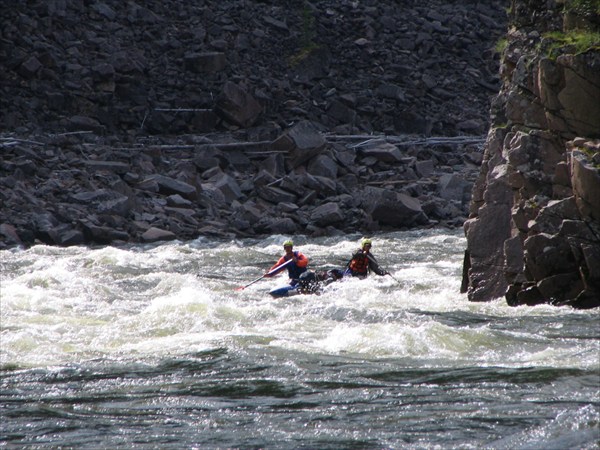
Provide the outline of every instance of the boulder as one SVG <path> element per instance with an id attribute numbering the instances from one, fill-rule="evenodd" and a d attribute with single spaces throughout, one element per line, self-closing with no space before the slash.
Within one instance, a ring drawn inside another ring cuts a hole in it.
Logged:
<path id="1" fill-rule="evenodd" d="M 430 160 L 416 161 L 415 164 L 415 171 L 417 175 L 421 178 L 427 178 L 433 174 L 435 166 L 433 160 L 429 159 Z"/>
<path id="2" fill-rule="evenodd" d="M 107 189 L 97 189 L 99 190 L 82 192 L 72 195 L 73 200 L 83 204 L 92 205 L 96 208 L 97 212 L 105 214 L 116 214 L 124 217 L 128 216 L 133 206 L 133 200 L 126 196 L 116 191 Z"/>
<path id="3" fill-rule="evenodd" d="M 315 208 L 312 212 L 310 216 L 311 221 L 315 223 L 319 226 L 324 227 L 331 225 L 335 225 L 339 223 L 344 220 L 344 214 L 342 210 L 338 204 L 333 202 L 329 202 Z"/>
<path id="4" fill-rule="evenodd" d="M 32 217 L 33 226 L 35 230 L 37 235 L 45 242 L 50 244 L 54 242 L 51 236 L 51 232 L 59 225 L 59 222 L 55 216 L 55 215 L 49 212 L 45 211 L 46 212 L 34 213 Z"/>
<path id="5" fill-rule="evenodd" d="M 307 166 L 307 170 L 311 175 L 326 177 L 330 179 L 336 179 L 338 172 L 338 167 L 333 159 L 326 155 L 322 154 L 312 159 Z"/>
<path id="6" fill-rule="evenodd" d="M 259 102 L 249 93 L 237 84 L 230 82 L 226 82 L 217 100 L 215 108 L 216 112 L 231 124 L 246 128 L 254 124 L 261 114 L 263 109 Z"/>
<path id="7" fill-rule="evenodd" d="M 328 117 L 334 119 L 334 123 L 343 123 L 341 124 L 354 123 L 356 120 L 356 111 L 340 101 L 335 100 L 330 102 L 329 106 L 327 110 Z"/>
<path id="8" fill-rule="evenodd" d="M 84 235 L 88 241 L 103 244 L 112 244 L 118 241 L 122 242 L 126 242 L 130 240 L 130 237 L 128 233 L 120 230 L 117 230 L 111 227 L 105 226 L 98 226 L 86 219 L 81 221 L 81 226 L 82 226 Z"/>
<path id="9" fill-rule="evenodd" d="M 308 121 L 302 121 L 291 128 L 287 130 L 274 141 L 271 146 L 275 150 L 283 151 L 287 152 L 288 156 L 286 164 L 290 169 L 296 168 L 322 152 L 326 144 L 326 140 L 313 124 Z"/>
<path id="10" fill-rule="evenodd" d="M 165 241 L 172 240 L 176 239 L 176 235 L 173 232 L 154 227 L 151 227 L 142 234 L 141 238 L 143 241 L 148 243 L 160 241 Z"/>
<path id="11" fill-rule="evenodd" d="M 469 184 L 459 176 L 455 174 L 445 174 L 440 177 L 438 184 L 439 197 L 448 200 L 453 200 L 459 202 L 463 201 L 466 193 L 468 192 Z"/>
<path id="12" fill-rule="evenodd" d="M 529 229 L 534 232 L 538 232 L 554 234 L 558 233 L 564 220 L 573 220 L 580 216 L 577 207 L 576 202 L 574 197 L 570 197 L 562 200 L 551 201 L 544 207 L 540 211 L 536 218 L 528 224 Z"/>
<path id="13" fill-rule="evenodd" d="M 223 192 L 219 189 L 212 183 L 201 184 L 202 191 L 198 198 L 198 203 L 202 205 L 207 208 L 221 208 L 225 207 L 228 203 Z"/>
<path id="14" fill-rule="evenodd" d="M 315 177 L 308 176 L 307 179 L 310 180 L 314 180 L 315 184 L 311 183 L 315 190 L 324 196 L 330 196 L 335 195 L 338 191 L 338 186 L 335 179 L 323 176 L 313 176 Z"/>
<path id="15" fill-rule="evenodd" d="M 185 199 L 178 194 L 174 194 L 167 197 L 167 204 L 168 206 L 177 207 L 188 207 L 192 205 L 192 202 L 186 199 Z"/>
<path id="16" fill-rule="evenodd" d="M 331 61 L 331 51 L 326 47 L 320 46 L 318 47 L 309 49 L 297 57 L 292 61 L 294 74 L 299 79 L 306 82 L 323 78 L 325 78 L 329 72 Z"/>
<path id="17" fill-rule="evenodd" d="M 548 299 L 542 294 L 537 286 L 530 286 L 526 288 L 519 291 L 516 296 L 516 301 L 510 305 L 513 306 L 522 305 L 535 306 L 541 304 L 548 303 Z"/>
<path id="18" fill-rule="evenodd" d="M 196 200 L 198 193 L 197 188 L 185 182 L 169 177 L 161 175 L 153 175 L 146 181 L 155 182 L 158 186 L 158 192 L 167 195 L 178 194 L 187 199 L 192 200 Z"/>
<path id="19" fill-rule="evenodd" d="M 231 202 L 240 199 L 243 195 L 239 185 L 236 180 L 232 177 L 223 173 L 216 178 L 213 182 L 215 188 L 219 189 L 223 194 L 227 202 Z"/>
<path id="20" fill-rule="evenodd" d="M 582 277 L 587 289 L 588 288 L 600 291 L 600 243 L 596 245 L 589 243 L 581 246 L 583 257 Z"/>
<path id="21" fill-rule="evenodd" d="M 505 276 L 500 268 L 504 267 L 504 243 L 510 236 L 510 206 L 502 204 L 487 204 L 480 208 L 478 217 L 467 220 L 464 225 L 468 243 L 469 259 L 470 263 L 468 295 L 471 301 L 487 301 L 501 297 L 507 292 L 508 284 Z M 513 266 L 519 262 L 508 262 Z"/>
<path id="22" fill-rule="evenodd" d="M 373 157 L 380 161 L 390 163 L 396 163 L 401 162 L 404 157 L 396 145 L 381 140 L 377 140 L 368 143 L 360 148 L 360 152 L 366 157 Z"/>
<path id="23" fill-rule="evenodd" d="M 569 272 L 550 276 L 542 279 L 537 284 L 537 288 L 546 301 L 560 301 L 573 300 L 577 297 L 584 287 L 578 272 Z"/>
<path id="24" fill-rule="evenodd" d="M 91 131 L 98 134 L 102 134 L 104 132 L 105 128 L 97 119 L 92 117 L 79 115 L 75 115 L 70 117 L 67 124 L 67 128 L 72 131 Z"/>
<path id="25" fill-rule="evenodd" d="M 524 257 L 523 243 L 520 236 L 515 236 L 504 241 L 504 254 L 505 266 L 504 270 L 508 281 L 512 283 L 522 281 L 518 277 L 523 273 Z"/>
<path id="26" fill-rule="evenodd" d="M 119 174 L 124 174 L 130 171 L 130 164 L 114 161 L 106 161 L 86 160 L 85 163 L 88 168 L 92 171 L 106 171 L 113 172 Z"/>
<path id="27" fill-rule="evenodd" d="M 279 188 L 275 187 L 262 186 L 257 188 L 257 193 L 259 197 L 271 203 L 277 204 L 280 203 L 292 203 L 297 200 L 297 196 L 294 194 Z"/>
<path id="28" fill-rule="evenodd" d="M 274 219 L 269 219 L 266 225 L 262 225 L 268 229 L 270 233 L 285 234 L 293 235 L 298 232 L 298 227 L 292 218 L 276 218 Z"/>
<path id="29" fill-rule="evenodd" d="M 3 222 L 0 226 L 0 234 L 4 237 L 3 241 L 8 245 L 21 245 L 23 244 L 14 226 Z"/>
<path id="30" fill-rule="evenodd" d="M 29 79 L 34 77 L 39 70 L 43 67 L 41 63 L 36 56 L 32 56 L 24 61 L 20 66 L 18 70 L 19 74 L 25 78 Z"/>
<path id="31" fill-rule="evenodd" d="M 396 227 L 400 228 L 421 225 L 428 223 L 428 219 L 421 207 L 420 201 L 404 194 L 391 191 L 384 189 L 372 187 L 366 187 L 360 195 L 361 199 L 361 205 L 374 221 L 378 222 L 383 225 Z"/>
<path id="32" fill-rule="evenodd" d="M 395 100 L 404 101 L 405 99 L 405 93 L 403 88 L 397 85 L 393 84 L 385 83 L 381 83 L 378 87 L 375 92 L 375 94 L 383 98 L 391 99 Z"/>
<path id="33" fill-rule="evenodd" d="M 534 280 L 541 280 L 552 275 L 570 272 L 575 265 L 575 260 L 568 242 L 562 238 L 544 233 L 540 233 L 526 239 L 524 243 L 525 257 L 528 272 L 530 273 Z"/>
<path id="34" fill-rule="evenodd" d="M 432 132 L 433 126 L 433 121 L 421 113 L 412 111 L 401 111 L 395 114 L 393 121 L 395 130 L 399 132 L 429 136 Z"/>
<path id="35" fill-rule="evenodd" d="M 264 215 L 262 211 L 255 206 L 254 202 L 248 201 L 236 210 L 236 215 L 238 215 L 242 218 L 249 221 L 251 223 L 255 223 L 259 221 Z"/>
<path id="36" fill-rule="evenodd" d="M 56 245 L 65 246 L 83 245 L 85 242 L 85 238 L 83 232 L 79 230 L 75 230 L 66 225 L 56 227 L 49 232 L 50 236 Z"/>

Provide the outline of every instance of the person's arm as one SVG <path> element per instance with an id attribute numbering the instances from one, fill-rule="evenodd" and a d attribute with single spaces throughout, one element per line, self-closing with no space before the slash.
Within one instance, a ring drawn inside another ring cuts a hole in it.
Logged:
<path id="1" fill-rule="evenodd" d="M 296 256 L 296 260 L 295 263 L 297 266 L 303 268 L 308 266 L 309 260 L 305 255 L 299 252 L 298 252 Z"/>
<path id="2" fill-rule="evenodd" d="M 284 268 L 285 267 L 281 267 L 280 269 L 269 275 L 267 274 L 269 273 L 286 262 L 285 256 L 282 256 L 267 272 L 266 277 L 271 277 L 280 273 Z"/>
<path id="3" fill-rule="evenodd" d="M 369 265 L 369 269 L 376 273 L 378 275 L 383 276 L 388 274 L 388 272 L 380 268 L 378 263 L 375 258 L 371 255 L 368 255 Z"/>

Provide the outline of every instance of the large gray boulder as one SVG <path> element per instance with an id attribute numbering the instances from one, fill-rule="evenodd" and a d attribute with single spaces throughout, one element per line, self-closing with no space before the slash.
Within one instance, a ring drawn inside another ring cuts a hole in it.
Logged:
<path id="1" fill-rule="evenodd" d="M 372 187 L 366 187 L 361 194 L 361 205 L 374 221 L 378 222 L 383 225 L 401 228 L 417 225 L 423 225 L 428 223 L 428 219 L 421 207 L 419 200 L 408 196 L 408 195 L 380 188 Z"/>
<path id="2" fill-rule="evenodd" d="M 216 104 L 215 111 L 227 121 L 235 125 L 242 127 L 249 127 L 255 123 L 261 114 L 263 109 L 260 103 L 248 92 L 237 84 L 230 82 L 226 82 Z"/>
<path id="3" fill-rule="evenodd" d="M 187 199 L 194 200 L 197 198 L 198 192 L 197 188 L 187 183 L 174 178 L 161 175 L 153 175 L 147 179 L 147 181 L 156 183 L 161 194 L 171 195 L 174 194 L 178 194 Z"/>
<path id="4" fill-rule="evenodd" d="M 150 243 L 154 242 L 163 241 L 173 240 L 177 237 L 174 233 L 168 230 L 161 229 L 154 227 L 152 227 L 143 233 L 141 237 L 144 242 Z"/>
<path id="5" fill-rule="evenodd" d="M 397 146 L 384 140 L 376 140 L 366 144 L 360 148 L 360 152 L 365 156 L 370 156 L 380 161 L 391 163 L 397 163 L 403 160 L 403 155 L 400 151 Z"/>
<path id="6" fill-rule="evenodd" d="M 290 169 L 295 168 L 305 163 L 322 152 L 326 144 L 326 140 L 313 124 L 308 121 L 302 121 L 286 131 L 275 140 L 272 144 L 272 149 L 287 152 L 286 166 Z"/>
<path id="7" fill-rule="evenodd" d="M 313 210 L 310 217 L 312 222 L 316 223 L 318 225 L 323 227 L 331 225 L 336 225 L 344 220 L 344 214 L 342 210 L 338 204 L 333 202 L 329 202 L 317 207 Z"/>

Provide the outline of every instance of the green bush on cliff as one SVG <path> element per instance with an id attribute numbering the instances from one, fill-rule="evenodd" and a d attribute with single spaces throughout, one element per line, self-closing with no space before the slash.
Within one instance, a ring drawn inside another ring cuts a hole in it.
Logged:
<path id="1" fill-rule="evenodd" d="M 573 150 L 578 150 L 585 154 L 588 160 L 588 163 L 593 167 L 598 170 L 600 170 L 600 162 L 599 164 L 600 158 L 599 153 L 585 146 L 579 146 L 581 147 L 577 147 Z"/>
<path id="2" fill-rule="evenodd" d="M 553 59 L 564 53 L 580 54 L 591 49 L 600 50 L 600 32 L 594 32 L 582 30 L 571 30 L 567 32 L 552 32 L 544 34 L 544 40 L 542 46 L 542 51 L 549 57 Z"/>
<path id="3" fill-rule="evenodd" d="M 508 45 L 508 40 L 506 37 L 502 37 L 496 42 L 494 50 L 501 55 L 503 54 Z"/>

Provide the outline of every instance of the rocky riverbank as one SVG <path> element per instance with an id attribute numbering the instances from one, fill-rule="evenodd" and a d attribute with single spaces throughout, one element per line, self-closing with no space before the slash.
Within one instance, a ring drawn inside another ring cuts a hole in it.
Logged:
<path id="1" fill-rule="evenodd" d="M 170 138 L 140 138 L 127 143 L 89 133 L 71 133 L 41 136 L 31 139 L 1 138 L 3 202 L 1 232 L 5 246 L 44 243 L 54 245 L 106 244 L 194 238 L 203 235 L 227 238 L 275 233 L 320 235 L 435 226 L 461 226 L 467 214 L 471 187 L 478 173 L 483 139 L 475 137 L 443 138 L 325 135 L 308 122 L 301 122 L 272 140 L 259 142 L 232 141 L 232 134 L 206 136 L 186 135 Z"/>
<path id="2" fill-rule="evenodd" d="M 0 218 L 0 247 L 41 243 L 55 245 L 108 244 L 194 238 L 204 234 L 226 238 L 275 233 L 314 235 L 437 226 L 460 226 L 467 216 L 471 187 L 479 170 L 491 96 L 499 89 L 498 55 L 493 48 L 505 31 L 504 1 L 464 2 L 323 1 L 307 2 L 150 0 L 141 4 L 111 0 L 93 2 L 54 0 L 19 3 L 0 11 L 0 125 L 2 208 Z"/>

